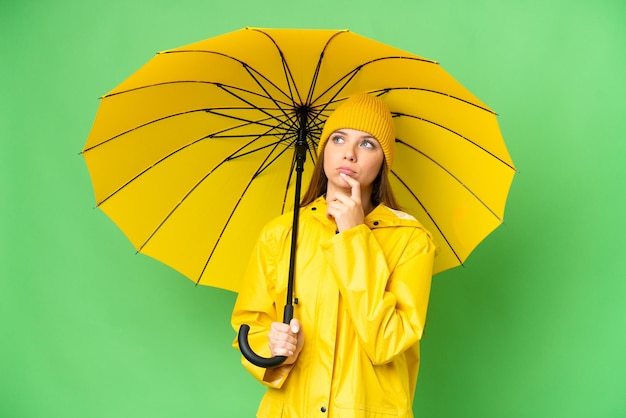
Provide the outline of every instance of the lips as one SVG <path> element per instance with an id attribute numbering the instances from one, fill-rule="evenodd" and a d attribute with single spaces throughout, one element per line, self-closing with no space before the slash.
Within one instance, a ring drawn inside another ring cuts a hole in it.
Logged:
<path id="1" fill-rule="evenodd" d="M 336 169 L 338 173 L 342 173 L 346 175 L 351 176 L 356 173 L 355 172 L 355 171 L 347 167 L 343 167 L 343 166 Z"/>

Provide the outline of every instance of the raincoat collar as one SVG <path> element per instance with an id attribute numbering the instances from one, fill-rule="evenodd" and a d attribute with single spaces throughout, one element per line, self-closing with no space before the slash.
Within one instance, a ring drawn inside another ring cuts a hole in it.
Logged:
<path id="1" fill-rule="evenodd" d="M 365 225 L 370 229 L 375 229 L 379 228 L 404 226 L 413 227 L 421 227 L 421 225 L 413 216 L 401 211 L 392 209 L 382 204 L 378 204 L 365 218 Z M 327 204 L 325 196 L 320 196 L 302 209 L 304 213 L 308 213 L 325 226 L 334 230 L 336 229 L 336 225 L 334 221 L 326 216 Z"/>

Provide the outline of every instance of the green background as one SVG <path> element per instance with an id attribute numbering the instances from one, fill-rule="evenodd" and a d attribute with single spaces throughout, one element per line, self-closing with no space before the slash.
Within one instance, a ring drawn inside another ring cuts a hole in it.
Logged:
<path id="1" fill-rule="evenodd" d="M 626 4 L 621 0 L 523 0 L 506 2 L 493 0 L 320 1 L 244 0 L 230 1 L 86 0 L 0 0 L 0 417 L 251 417 L 264 390 L 240 366 L 229 323 L 234 293 L 198 286 L 160 263 L 136 253 L 118 228 L 95 206 L 91 183 L 80 153 L 98 108 L 98 99 L 161 50 L 176 47 L 247 26 L 347 29 L 435 60 L 498 113 L 501 127 L 518 170 L 508 201 L 505 224 L 483 242 L 463 267 L 438 275 L 434 281 L 414 410 L 420 417 L 626 417 L 626 337 L 625 190 Z"/>

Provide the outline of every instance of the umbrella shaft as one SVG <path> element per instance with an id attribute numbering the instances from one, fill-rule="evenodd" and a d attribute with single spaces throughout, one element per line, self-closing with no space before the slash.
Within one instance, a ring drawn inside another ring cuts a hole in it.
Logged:
<path id="1" fill-rule="evenodd" d="M 299 215 L 302 175 L 306 158 L 307 145 L 306 142 L 306 128 L 308 111 L 303 110 L 300 114 L 300 123 L 297 140 L 295 145 L 296 177 L 296 181 L 294 197 L 294 205 L 291 242 L 287 293 L 283 319 L 283 323 L 289 323 L 293 317 L 293 290 L 295 271 L 296 251 L 299 220 Z"/>

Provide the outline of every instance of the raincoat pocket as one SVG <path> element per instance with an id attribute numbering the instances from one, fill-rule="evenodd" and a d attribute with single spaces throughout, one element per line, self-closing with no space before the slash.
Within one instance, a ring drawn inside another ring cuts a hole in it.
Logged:
<path id="1" fill-rule="evenodd" d="M 383 408 L 373 407 L 370 405 L 356 405 L 353 407 L 337 407 L 340 416 L 359 418 L 413 418 L 412 411 L 401 411 L 391 408 Z"/>
<path id="2" fill-rule="evenodd" d="M 257 411 L 257 418 L 279 418 L 283 417 L 284 405 L 284 396 L 276 390 L 268 389 L 263 397 L 261 402 Z"/>

